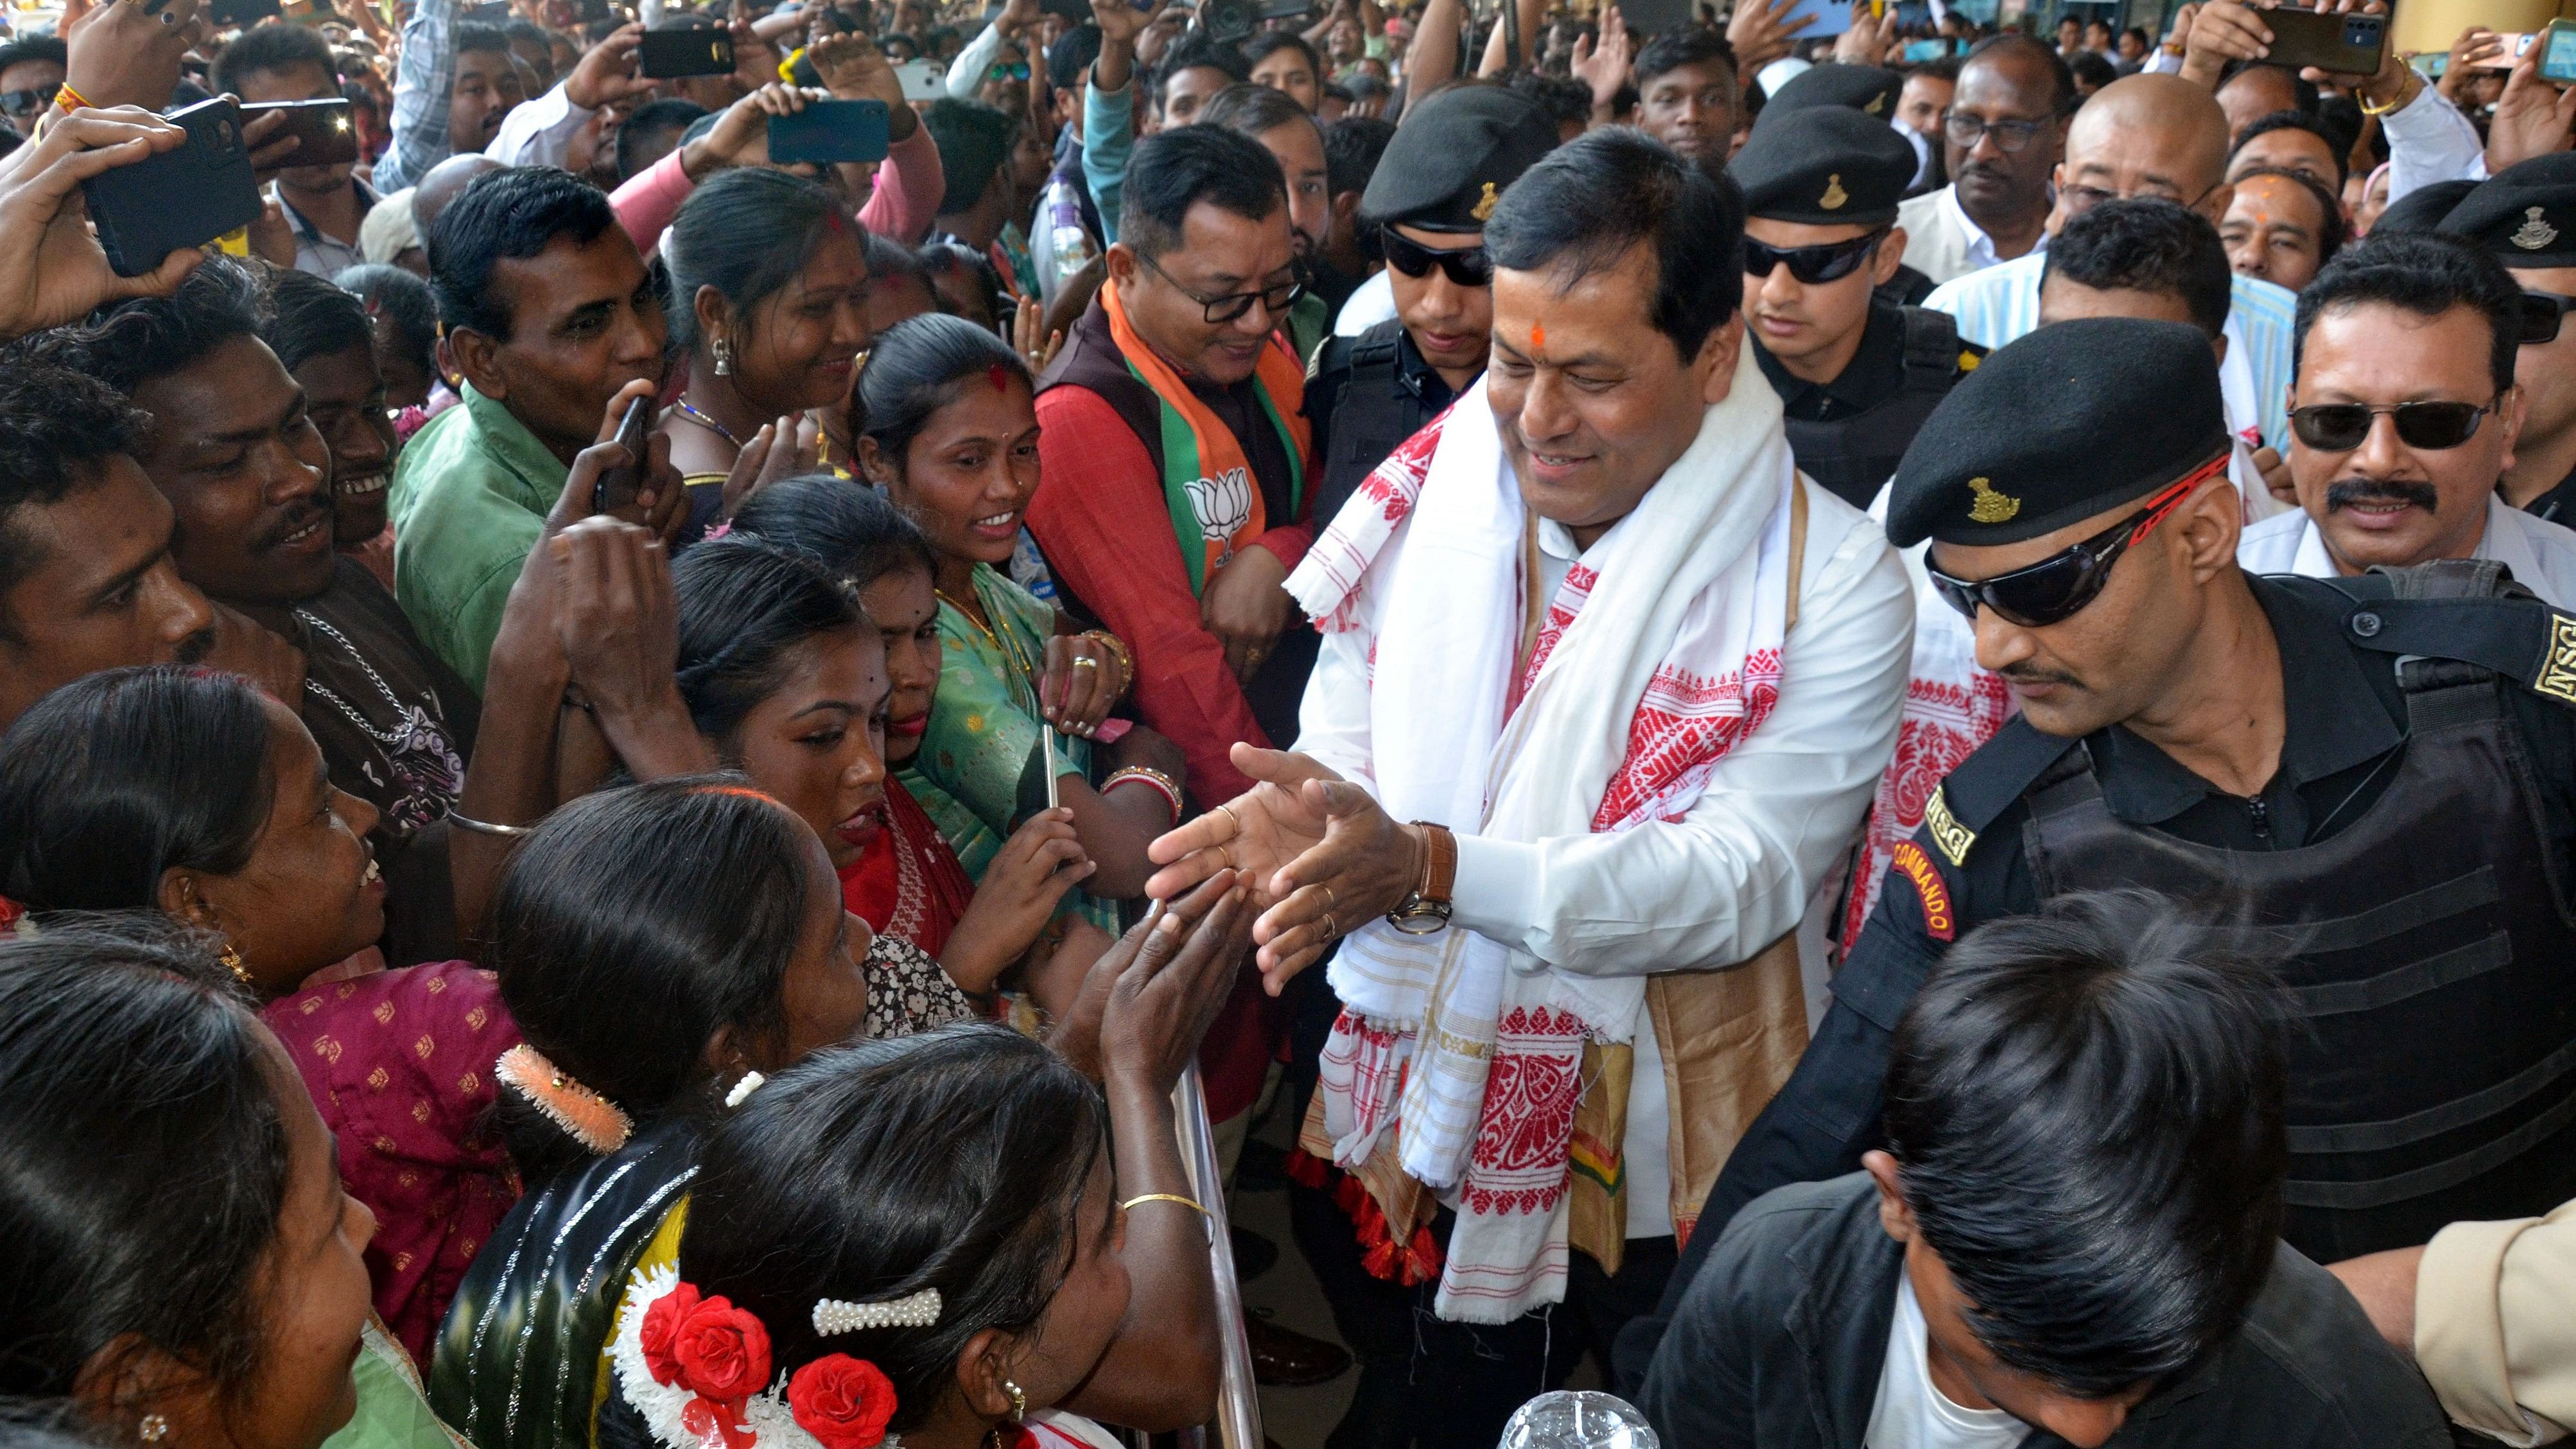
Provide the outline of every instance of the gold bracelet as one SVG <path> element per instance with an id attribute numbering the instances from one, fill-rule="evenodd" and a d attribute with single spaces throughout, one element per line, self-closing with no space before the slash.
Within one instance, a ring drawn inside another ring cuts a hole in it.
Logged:
<path id="1" fill-rule="evenodd" d="M 2367 116 L 2384 117 L 2405 107 L 2412 98 L 2415 81 L 2410 72 L 2410 78 L 2402 79 L 2395 98 L 2385 106 L 2373 106 L 2366 95 L 2356 93 L 2355 98 L 2360 108 Z"/>
<path id="2" fill-rule="evenodd" d="M 1105 629 L 1093 629 L 1083 633 L 1080 637 L 1092 640 L 1113 656 L 1119 664 L 1122 673 L 1121 696 L 1135 681 L 1135 668 L 1132 654 L 1123 642 Z"/>
<path id="3" fill-rule="evenodd" d="M 1213 1223 L 1213 1215 L 1197 1201 L 1185 1196 L 1166 1193 L 1150 1193 L 1133 1198 L 1121 1203 L 1120 1207 L 1123 1212 L 1143 1203 L 1160 1201 L 1176 1203 L 1199 1213 Z"/>

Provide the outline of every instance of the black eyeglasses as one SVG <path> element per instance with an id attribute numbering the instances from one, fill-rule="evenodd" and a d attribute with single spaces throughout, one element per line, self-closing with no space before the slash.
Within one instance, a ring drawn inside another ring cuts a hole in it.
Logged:
<path id="1" fill-rule="evenodd" d="M 1945 138 L 1951 143 L 1966 149 L 1974 149 L 1982 139 L 1992 136 L 1999 151 L 2013 155 L 2023 150 L 2042 132 L 2054 124 L 2054 120 L 2029 120 L 2019 119 L 1990 122 L 1972 114 L 1956 111 L 1945 111 L 1942 118 Z"/>
<path id="2" fill-rule="evenodd" d="M 2428 450 L 2445 450 L 2465 444 L 2478 430 L 2483 416 L 2495 408 L 2494 400 L 2486 405 L 2434 400 L 2389 405 L 2351 404 L 2319 404 L 2293 409 L 2288 416 L 2296 437 L 2310 447 L 2331 452 L 2347 452 L 2360 448 L 2368 437 L 2377 414 L 2391 415 L 2399 438 L 2407 447 Z"/>
<path id="3" fill-rule="evenodd" d="M 1281 318 L 1305 292 L 1305 282 L 1299 279 L 1261 290 L 1210 297 L 1200 294 L 1178 280 L 1151 258 L 1139 250 L 1137 258 L 1175 289 L 1202 306 L 1204 320 L 1212 325 L 1230 323 L 1245 315 L 1256 302 L 1262 303 L 1270 317 Z"/>
<path id="4" fill-rule="evenodd" d="M 1809 286 L 1838 280 L 1855 272 L 1874 252 L 1890 231 L 1886 227 L 1842 242 L 1787 248 L 1773 247 L 1747 237 L 1743 243 L 1745 255 L 1744 270 L 1749 277 L 1768 278 L 1778 266 L 1786 265 L 1795 281 Z"/>
<path id="5" fill-rule="evenodd" d="M 2006 621 L 2022 627 L 2046 627 L 2067 619 L 2097 598 L 2121 554 L 2142 539 L 2202 483 L 2225 467 L 2230 454 L 2224 453 L 2154 496 L 2140 510 L 2100 533 L 2038 563 L 1982 580 L 1962 580 L 1927 565 L 1927 571 L 1940 597 L 1973 622 L 1979 605 L 1990 608 Z"/>
<path id="6" fill-rule="evenodd" d="M 2146 190 L 2123 192 L 2077 183 L 2060 188 L 2058 195 L 2061 208 L 2068 219 L 2084 214 L 2096 206 L 2107 202 L 2134 199 L 2157 199 L 2171 201 L 2188 209 L 2197 208 L 2216 188 L 2215 184 L 2198 196 L 2187 200 L 2177 194 Z"/>
<path id="7" fill-rule="evenodd" d="M 60 83 L 53 83 L 34 88 L 16 90 L 0 93 L 0 111 L 11 116 L 24 116 L 37 113 L 54 102 L 60 90 Z"/>
<path id="8" fill-rule="evenodd" d="M 2556 341 L 2560 333 L 2565 313 L 2576 306 L 2576 298 L 2561 294 L 2526 290 L 2522 294 L 2523 321 L 2520 340 L 2523 345 L 2541 345 Z"/>
<path id="9" fill-rule="evenodd" d="M 1421 245 L 1401 235 L 1390 225 L 1381 228 L 1380 239 L 1383 252 L 1389 265 L 1408 277 L 1417 278 L 1427 277 L 1436 265 L 1454 285 L 1464 288 L 1481 288 L 1491 286 L 1494 268 L 1490 256 L 1482 244 L 1460 249 L 1437 249 Z"/>

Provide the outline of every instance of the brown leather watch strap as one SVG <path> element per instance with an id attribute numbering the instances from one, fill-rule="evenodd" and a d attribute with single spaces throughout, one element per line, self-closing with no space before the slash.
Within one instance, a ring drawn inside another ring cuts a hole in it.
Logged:
<path id="1" fill-rule="evenodd" d="M 1457 862 L 1456 838 L 1449 829 L 1435 822 L 1414 822 L 1423 828 L 1426 847 L 1423 874 L 1415 889 L 1422 900 L 1446 904 L 1452 902 Z"/>

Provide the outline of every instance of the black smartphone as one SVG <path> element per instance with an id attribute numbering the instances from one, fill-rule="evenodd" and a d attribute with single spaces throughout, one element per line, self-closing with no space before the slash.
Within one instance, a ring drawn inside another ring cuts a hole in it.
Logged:
<path id="1" fill-rule="evenodd" d="M 164 118 L 189 132 L 180 147 L 106 172 L 82 182 L 88 211 L 105 254 L 119 276 L 151 273 L 173 251 L 201 246 L 258 220 L 263 207 L 241 131 L 240 107 L 228 97 L 217 97 L 171 113 Z"/>
<path id="2" fill-rule="evenodd" d="M 2294 69 L 2313 67 L 2329 72 L 2371 74 L 2379 70 L 2387 43 L 2387 16 L 2322 13 L 2286 5 L 2260 12 L 2259 19 L 2275 35 L 2265 62 Z"/>
<path id="3" fill-rule="evenodd" d="M 632 505 L 642 490 L 649 445 L 649 429 L 652 418 L 651 396 L 634 398 L 623 416 L 613 441 L 626 451 L 629 461 L 603 470 L 595 481 L 592 502 L 593 514 L 605 515 L 614 509 Z"/>
<path id="4" fill-rule="evenodd" d="M 212 0 L 205 13 L 213 29 L 247 28 L 261 20 L 282 15 L 280 0 Z"/>
<path id="5" fill-rule="evenodd" d="M 292 102 L 244 103 L 240 108 L 245 126 L 262 114 L 281 112 L 289 118 L 274 138 L 293 135 L 299 143 L 297 149 L 277 165 L 281 167 L 323 166 L 355 162 L 360 158 L 350 102 L 343 97 Z"/>
<path id="6" fill-rule="evenodd" d="M 647 78 L 664 79 L 708 75 L 731 75 L 736 69 L 732 37 L 728 31 L 712 27 L 695 27 L 646 32 L 641 38 L 638 53 L 640 75 Z"/>
<path id="7" fill-rule="evenodd" d="M 874 162 L 884 160 L 889 152 L 889 111 L 885 103 L 875 100 L 809 100 L 801 111 L 790 115 L 767 118 L 767 148 L 770 161 L 777 164 L 804 163 Z"/>

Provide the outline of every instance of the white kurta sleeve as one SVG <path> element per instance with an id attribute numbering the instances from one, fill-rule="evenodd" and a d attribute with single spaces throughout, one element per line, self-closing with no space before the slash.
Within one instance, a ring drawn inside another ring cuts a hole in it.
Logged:
<path id="1" fill-rule="evenodd" d="M 1297 750 L 1376 794 L 1372 765 L 1368 657 L 1375 631 L 1363 628 L 1325 634 L 1301 704 Z"/>
<path id="2" fill-rule="evenodd" d="M 1607 975 L 1722 966 L 1744 960 L 1796 926 L 1820 880 L 1849 845 L 1893 749 L 1913 639 L 1913 590 L 1878 524 L 1818 491 L 1808 540 L 1798 621 L 1787 636 L 1778 702 L 1765 722 L 1717 764 L 1702 796 L 1680 821 L 1647 823 L 1616 834 L 1567 836 L 1527 844 L 1460 836 L 1454 922 L 1569 971 Z"/>

